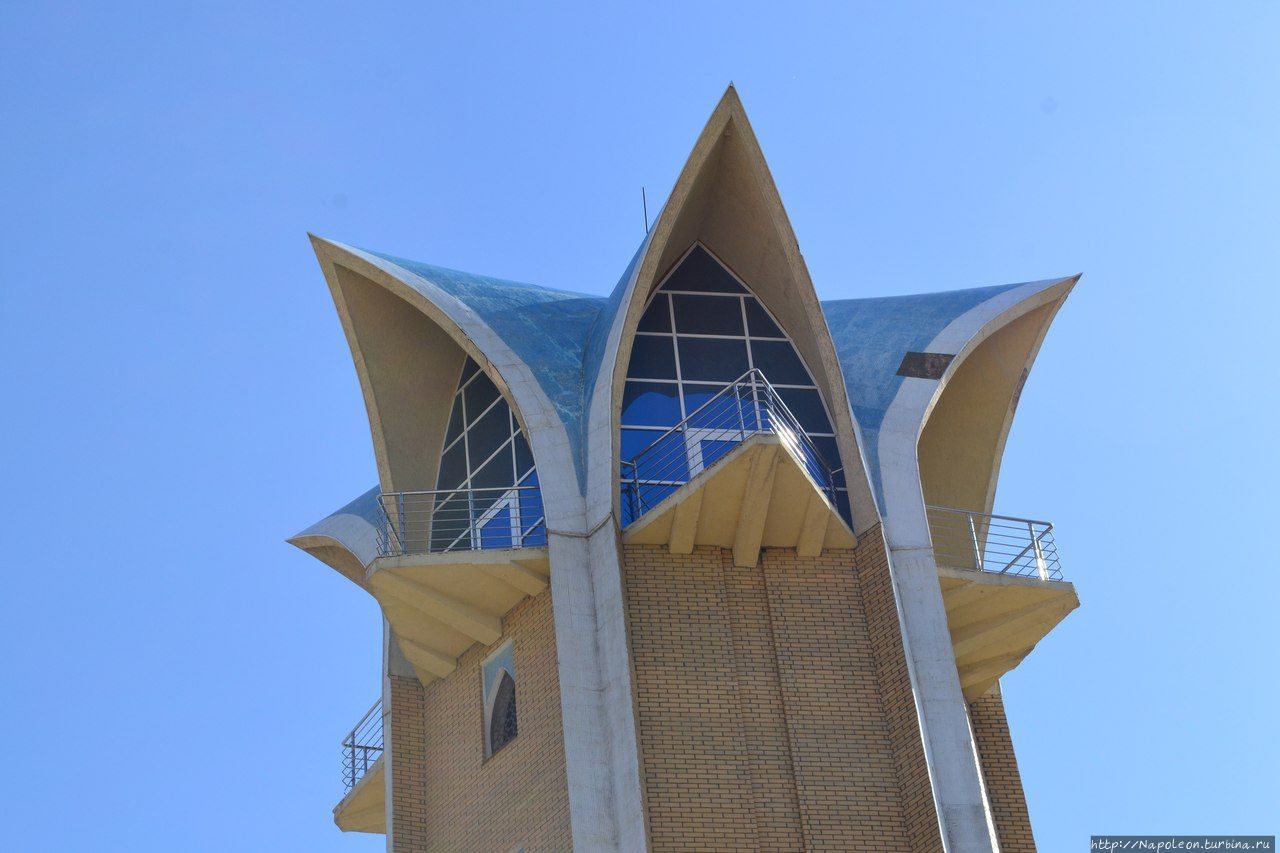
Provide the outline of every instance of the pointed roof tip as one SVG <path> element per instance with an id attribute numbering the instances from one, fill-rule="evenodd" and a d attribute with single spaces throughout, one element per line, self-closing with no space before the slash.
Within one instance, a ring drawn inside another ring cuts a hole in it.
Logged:
<path id="1" fill-rule="evenodd" d="M 1061 277 L 1053 280 L 1053 285 L 1066 285 L 1066 289 L 1068 293 L 1074 288 L 1081 278 L 1083 274 L 1081 271 L 1076 273 Z"/>
<path id="2" fill-rule="evenodd" d="M 731 81 L 711 113 L 707 123 L 708 127 L 717 123 L 721 124 L 725 130 L 738 123 L 749 123 L 743 103 L 734 85 Z"/>
<path id="3" fill-rule="evenodd" d="M 311 231 L 307 231 L 308 238 L 314 248 L 318 248 L 322 246 L 338 246 L 343 245 L 335 241 L 319 235 Z"/>
<path id="4" fill-rule="evenodd" d="M 742 102 L 734 84 L 731 80 L 723 93 L 717 104 L 717 110 L 727 108 L 731 109 L 736 107 L 740 112 L 742 109 Z"/>

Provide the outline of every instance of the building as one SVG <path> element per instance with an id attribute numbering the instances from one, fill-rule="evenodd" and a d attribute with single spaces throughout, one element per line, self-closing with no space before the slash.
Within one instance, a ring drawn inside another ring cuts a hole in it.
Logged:
<path id="1" fill-rule="evenodd" d="M 1061 573 L 1049 523 L 991 515 L 1002 451 L 1021 390 L 1047 329 L 1078 277 L 914 296 L 820 302 L 738 95 L 730 87 L 703 130 L 664 208 L 608 298 L 475 276 L 313 238 L 359 373 L 376 451 L 379 485 L 291 540 L 375 597 L 384 615 L 383 697 L 345 740 L 347 793 L 334 812 L 342 829 L 386 833 L 389 850 L 734 850 L 1019 851 L 1035 849 L 998 684 L 1079 601 Z"/>

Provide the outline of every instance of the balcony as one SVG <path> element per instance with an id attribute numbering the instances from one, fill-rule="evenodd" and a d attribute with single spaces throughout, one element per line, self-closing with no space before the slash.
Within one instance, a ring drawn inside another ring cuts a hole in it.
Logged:
<path id="1" fill-rule="evenodd" d="M 841 470 L 833 470 L 772 385 L 759 370 L 752 370 L 724 389 L 623 464 L 620 487 L 627 543 L 667 545 L 672 553 L 690 553 L 695 545 L 732 548 L 736 566 L 754 566 L 761 547 L 793 547 L 803 556 L 816 556 L 825 549 L 854 547 L 855 538 L 849 524 L 848 499 Z"/>
<path id="2" fill-rule="evenodd" d="M 456 659 L 474 643 L 491 644 L 501 636 L 501 618 L 524 599 L 542 593 L 550 584 L 546 525 L 537 475 L 531 475 L 524 484 L 508 487 L 386 493 L 380 496 L 381 517 L 377 526 L 377 557 L 366 571 L 366 582 L 389 622 L 397 648 L 408 661 L 423 684 L 450 674 L 456 667 Z"/>
<path id="3" fill-rule="evenodd" d="M 1058 623 L 1080 604 L 1073 585 L 1063 580 L 1052 524 L 1042 521 L 972 512 L 948 507 L 928 506 L 927 511 L 934 554 L 962 689 L 970 700 L 983 694 L 1003 675 L 1017 666 Z"/>
<path id="4" fill-rule="evenodd" d="M 546 526 L 540 489 L 534 476 L 534 483 L 510 487 L 384 493 L 380 497 L 382 516 L 377 538 L 379 556 L 400 556 L 416 554 L 438 554 L 471 550 L 508 549 L 546 546 Z"/>
<path id="5" fill-rule="evenodd" d="M 385 833 L 385 781 L 382 757 L 384 742 L 382 701 L 378 700 L 343 740 L 343 777 L 346 795 L 334 810 L 335 823 L 344 831 Z"/>

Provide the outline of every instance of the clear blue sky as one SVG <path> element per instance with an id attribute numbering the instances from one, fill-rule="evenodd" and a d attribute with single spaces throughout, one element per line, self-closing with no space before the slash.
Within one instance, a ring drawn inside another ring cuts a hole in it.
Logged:
<path id="1" fill-rule="evenodd" d="M 769 161 L 821 296 L 834 298 L 960 288 L 1084 272 L 1033 370 L 1006 455 L 997 509 L 1056 521 L 1064 568 L 1085 602 L 1004 685 L 1034 825 L 1044 851 L 1082 850 L 1092 832 L 1277 832 L 1276 466 L 1276 337 L 1280 169 L 1280 7 L 1273 3 L 990 3 L 977 10 L 914 4 L 584 4 L 575 9 L 534 4 L 90 4 L 10 2 L 0 22 L 0 204 L 3 431 L 4 592 L 0 600 L 3 844 L 8 850 L 377 850 L 381 837 L 340 836 L 328 815 L 341 793 L 339 740 L 378 693 L 379 617 L 372 599 L 282 540 L 375 482 L 367 422 L 349 353 L 305 232 L 453 267 L 598 294 L 610 289 L 642 236 L 641 185 L 660 204 L 725 84 L 736 82 Z"/>

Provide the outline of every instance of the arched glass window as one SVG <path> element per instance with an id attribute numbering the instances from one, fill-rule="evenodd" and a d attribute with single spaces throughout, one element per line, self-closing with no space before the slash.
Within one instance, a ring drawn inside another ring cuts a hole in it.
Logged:
<path id="1" fill-rule="evenodd" d="M 515 672 L 512 645 L 509 641 L 483 661 L 481 669 L 485 715 L 484 719 L 485 757 L 491 756 L 516 737 L 518 732 Z"/>
<path id="2" fill-rule="evenodd" d="M 514 738 L 518 732 L 515 686 L 515 682 L 511 675 L 504 671 L 501 675 L 493 701 L 489 725 L 489 754 L 491 755 L 499 750 Z"/>
<path id="3" fill-rule="evenodd" d="M 545 518 L 532 453 L 518 422 L 498 388 L 469 356 L 462 369 L 441 453 L 432 523 L 432 551 L 490 548 L 537 547 L 546 545 Z"/>
<path id="4" fill-rule="evenodd" d="M 695 244 L 654 292 L 638 326 L 628 368 L 621 415 L 621 456 L 625 476 L 632 476 L 627 465 L 656 441 L 667 441 L 665 434 L 750 370 L 760 370 L 793 414 L 819 454 L 835 475 L 835 494 L 838 511 L 850 521 L 848 498 L 831 421 L 818 388 L 791 340 L 756 296 L 703 246 Z M 649 508 L 739 442 L 710 429 L 702 437 L 693 423 L 677 440 L 685 441 L 683 469 L 664 468 L 660 481 L 639 475 Z M 624 525 L 643 512 L 628 497 L 625 481 L 622 502 Z"/>

